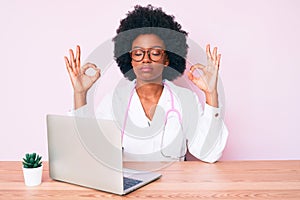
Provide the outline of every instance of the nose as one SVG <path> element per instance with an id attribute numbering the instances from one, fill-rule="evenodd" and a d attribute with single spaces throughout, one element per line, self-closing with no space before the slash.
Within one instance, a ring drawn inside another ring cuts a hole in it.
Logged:
<path id="1" fill-rule="evenodd" d="M 151 62 L 150 56 L 150 52 L 148 51 L 146 51 L 144 57 L 142 61 L 144 62 L 142 63 L 147 63 Z"/>

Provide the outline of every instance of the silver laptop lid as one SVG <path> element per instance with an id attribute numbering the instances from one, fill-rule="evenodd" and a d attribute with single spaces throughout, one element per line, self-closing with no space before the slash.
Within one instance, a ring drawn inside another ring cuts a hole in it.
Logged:
<path id="1" fill-rule="evenodd" d="M 123 185 L 122 158 L 122 153 L 120 131 L 114 123 L 113 121 L 74 117 L 69 116 L 47 115 L 48 148 L 50 177 L 55 180 L 63 181 L 109 192 L 119 194 L 124 194 Z"/>

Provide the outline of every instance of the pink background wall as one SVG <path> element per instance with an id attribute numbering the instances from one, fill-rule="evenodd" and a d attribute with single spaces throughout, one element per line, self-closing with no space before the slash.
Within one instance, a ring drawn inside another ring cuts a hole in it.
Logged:
<path id="1" fill-rule="evenodd" d="M 218 46 L 222 57 L 220 73 L 225 90 L 226 98 L 226 120 L 230 133 L 228 144 L 221 160 L 276 159 L 300 159 L 300 129 L 299 125 L 300 113 L 299 75 L 300 71 L 299 51 L 300 41 L 300 16 L 299 12 L 300 1 L 285 0 L 265 1 L 252 0 L 246 1 L 233 0 L 193 1 L 122 1 L 112 0 L 103 2 L 97 1 L 20 1 L 0 1 L 0 44 L 1 68 L 0 89 L 1 93 L 0 160 L 20 160 L 25 152 L 37 151 L 47 159 L 47 145 L 45 117 L 47 113 L 58 114 L 65 114 L 72 106 L 72 88 L 64 65 L 63 56 L 68 54 L 68 48 L 74 48 L 76 44 L 80 44 L 82 48 L 82 61 L 99 45 L 113 36 L 121 18 L 136 4 L 146 5 L 150 2 L 156 6 L 161 6 L 167 13 L 175 15 L 176 18 L 189 33 L 190 38 L 203 47 L 208 43 Z"/>

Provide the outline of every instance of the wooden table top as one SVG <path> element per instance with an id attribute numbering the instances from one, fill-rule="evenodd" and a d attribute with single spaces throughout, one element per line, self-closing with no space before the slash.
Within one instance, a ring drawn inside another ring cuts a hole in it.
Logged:
<path id="1" fill-rule="evenodd" d="M 21 162 L 9 161 L 0 161 L 0 199 L 3 200 L 31 199 L 29 200 L 42 199 L 70 199 L 74 200 L 89 199 L 227 199 L 225 200 L 245 199 L 300 200 L 300 160 L 292 161 L 227 161 L 210 164 L 198 161 L 180 162 L 176 162 L 160 170 L 160 172 L 163 176 L 158 180 L 139 189 L 125 196 L 120 196 L 70 184 L 52 180 L 49 176 L 48 163 L 44 161 L 44 169 L 43 173 L 42 184 L 38 186 L 30 187 L 25 186 L 22 171 L 22 166 Z"/>

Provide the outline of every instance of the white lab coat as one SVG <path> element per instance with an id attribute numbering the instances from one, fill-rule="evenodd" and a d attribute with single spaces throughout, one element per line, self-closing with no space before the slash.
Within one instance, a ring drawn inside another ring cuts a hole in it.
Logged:
<path id="1" fill-rule="evenodd" d="M 221 108 L 216 108 L 205 104 L 204 111 L 196 94 L 190 90 L 175 85 L 169 81 L 164 81 L 171 89 L 171 91 L 165 86 L 162 93 L 155 111 L 152 121 L 147 118 L 145 114 L 141 103 L 137 94 L 134 89 L 134 82 L 127 81 L 117 88 L 103 99 L 95 113 L 96 118 L 108 119 L 117 121 L 121 130 L 124 129 L 125 133 L 123 136 L 123 146 L 124 160 L 158 160 L 163 161 L 172 159 L 183 160 L 180 156 L 182 157 L 185 144 L 192 155 L 203 161 L 212 163 L 216 161 L 220 158 L 225 147 L 228 135 L 228 131 L 222 118 Z M 74 111 L 73 114 L 80 116 L 91 115 L 90 108 L 86 105 Z M 180 114 L 173 112 L 169 113 L 167 122 L 164 129 L 165 115 L 172 107 L 172 97 L 173 99 L 174 107 Z M 127 112 L 128 117 L 124 127 L 124 119 Z M 179 122 L 179 118 L 182 118 L 182 123 Z M 130 106 L 129 104 L 130 97 L 131 99 Z"/>

